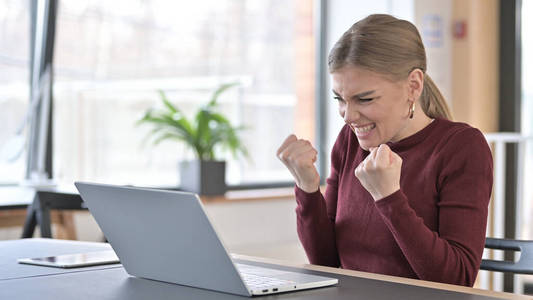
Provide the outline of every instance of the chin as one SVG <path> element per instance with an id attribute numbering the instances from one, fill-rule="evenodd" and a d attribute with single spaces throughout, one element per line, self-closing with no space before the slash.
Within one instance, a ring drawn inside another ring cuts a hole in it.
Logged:
<path id="1" fill-rule="evenodd" d="M 359 145 L 363 150 L 370 151 L 370 148 L 376 148 L 380 146 L 381 144 L 385 144 L 388 142 L 386 141 L 374 139 L 361 139 L 357 138 Z"/>
<path id="2" fill-rule="evenodd" d="M 353 134 L 354 134 L 358 141 L 360 147 L 364 150 L 369 151 L 370 148 L 379 147 L 379 145 L 383 143 L 383 142 L 379 140 L 379 137 L 376 130 L 374 128 L 371 133 L 371 134 L 368 135 L 358 136 L 356 132 L 352 129 Z"/>
<path id="3" fill-rule="evenodd" d="M 378 147 L 379 145 L 380 144 L 376 145 L 372 144 L 374 143 L 365 142 L 367 141 L 363 141 L 357 140 L 359 141 L 359 145 L 362 149 L 366 151 L 370 151 L 369 149 L 373 147 Z"/>

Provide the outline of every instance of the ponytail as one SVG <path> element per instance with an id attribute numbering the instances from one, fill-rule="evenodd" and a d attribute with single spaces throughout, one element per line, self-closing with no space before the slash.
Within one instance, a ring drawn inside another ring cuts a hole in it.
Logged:
<path id="1" fill-rule="evenodd" d="M 441 118 L 445 119 L 452 120 L 452 116 L 449 109 L 447 104 L 443 96 L 436 85 L 428 74 L 425 74 L 424 79 L 424 85 L 422 94 L 420 100 L 422 109 L 428 117 L 433 118 Z"/>

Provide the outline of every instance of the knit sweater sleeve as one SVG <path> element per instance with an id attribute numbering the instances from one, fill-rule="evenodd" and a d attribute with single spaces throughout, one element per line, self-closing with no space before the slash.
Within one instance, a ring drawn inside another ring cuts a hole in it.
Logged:
<path id="1" fill-rule="evenodd" d="M 331 171 L 329 176 L 326 181 L 327 185 L 326 190 L 324 195 L 319 191 L 312 193 L 307 193 L 295 186 L 295 193 L 297 205 L 296 209 L 297 223 L 297 230 L 299 238 L 306 252 L 308 258 L 311 264 L 315 264 L 334 267 L 340 267 L 340 261 L 336 245 L 335 230 L 335 222 L 338 190 L 339 174 L 342 167 L 344 152 L 343 130 L 339 136 L 332 150 L 331 157 Z"/>
<path id="2" fill-rule="evenodd" d="M 490 150 L 481 132 L 473 128 L 467 128 L 453 135 L 441 151 L 441 165 L 437 180 L 439 199 L 438 204 L 438 232 L 430 230 L 410 206 L 406 195 L 400 190 L 393 194 L 376 202 L 378 210 L 412 268 L 420 279 L 462 285 L 472 286 L 478 272 L 484 246 L 488 208 L 492 186 L 492 159 Z"/>

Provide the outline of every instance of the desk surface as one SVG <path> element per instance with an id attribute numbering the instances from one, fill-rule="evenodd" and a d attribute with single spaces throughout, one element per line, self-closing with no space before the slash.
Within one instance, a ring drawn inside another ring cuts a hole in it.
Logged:
<path id="1" fill-rule="evenodd" d="M 0 186 L 0 209 L 8 209 L 25 208 L 33 202 L 34 198 L 36 192 L 40 191 L 45 192 L 49 192 L 61 194 L 77 195 L 78 193 L 74 186 L 48 187 L 36 187 L 14 186 Z"/>
<path id="2" fill-rule="evenodd" d="M 20 240 L 0 241 L 0 281 L 22 278 L 60 274 L 66 273 L 100 269 L 107 268 L 116 268 L 122 265 L 113 265 L 97 266 L 91 267 L 67 269 L 39 266 L 20 264 L 16 263 L 18 258 L 42 257 L 58 255 L 107 250 L 111 250 L 110 244 L 102 243 L 83 242 L 46 239 L 24 239 Z"/>
<path id="3" fill-rule="evenodd" d="M 0 268 L 2 275 L 0 279 L 0 299 L 93 299 L 248 299 L 239 296 L 144 279 L 129 276 L 121 266 L 106 266 L 66 270 L 22 265 L 16 263 L 16 259 L 21 257 L 94 251 L 109 247 L 106 244 L 39 239 L 8 241 L 0 242 L 0 251 L 2 255 Z M 524 296 L 479 290 L 475 289 L 359 272 L 306 265 L 302 266 L 283 264 L 272 264 L 273 260 L 265 260 L 240 256 L 236 256 L 240 260 L 244 259 L 253 264 L 267 265 L 278 268 L 339 278 L 338 286 L 261 297 L 256 299 L 432 299 L 465 299 L 476 300 L 499 299 L 529 299 Z"/>
<path id="4" fill-rule="evenodd" d="M 0 186 L 0 209 L 11 209 L 24 208 L 31 204 L 34 198 L 35 194 L 35 190 L 31 188 L 24 188 L 16 186 L 15 187 L 7 186 Z"/>

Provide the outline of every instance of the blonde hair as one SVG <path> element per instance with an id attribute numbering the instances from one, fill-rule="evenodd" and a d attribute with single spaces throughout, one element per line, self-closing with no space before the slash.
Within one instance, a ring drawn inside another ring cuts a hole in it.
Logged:
<path id="1" fill-rule="evenodd" d="M 415 69 L 420 69 L 424 74 L 424 84 L 422 94 L 420 98 L 423 111 L 431 118 L 437 118 L 452 119 L 451 114 L 444 98 L 436 85 L 426 72 L 426 52 L 419 33 L 413 24 L 405 20 L 401 20 L 387 14 L 373 14 L 357 22 L 348 29 L 336 43 L 330 52 L 328 59 L 328 65 L 330 74 L 348 65 L 361 67 L 371 71 L 385 75 L 395 80 L 404 80 Z"/>

